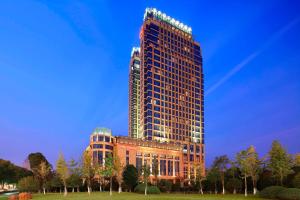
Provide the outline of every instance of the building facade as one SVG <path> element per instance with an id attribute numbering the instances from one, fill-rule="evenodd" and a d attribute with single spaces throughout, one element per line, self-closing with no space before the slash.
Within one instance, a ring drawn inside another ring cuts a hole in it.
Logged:
<path id="1" fill-rule="evenodd" d="M 96 128 L 90 137 L 90 143 L 88 150 L 91 152 L 93 163 L 97 162 L 104 167 L 105 159 L 109 154 L 113 154 L 113 156 L 118 156 L 122 165 L 125 166 L 129 164 L 134 165 L 139 172 L 143 165 L 149 165 L 151 174 L 150 179 L 152 182 L 155 178 L 153 171 L 155 158 L 157 160 L 158 178 L 175 182 L 186 182 L 194 179 L 197 172 L 197 161 L 193 166 L 192 171 L 188 172 L 184 170 L 184 165 L 187 161 L 181 146 L 174 144 L 166 143 L 162 143 L 158 141 L 151 140 L 151 141 L 127 137 L 113 137 L 110 130 L 105 128 Z M 200 151 L 194 154 L 200 156 Z"/>
<path id="2" fill-rule="evenodd" d="M 91 135 L 90 146 L 93 156 L 93 160 L 103 164 L 108 153 L 116 153 L 123 165 L 132 164 L 139 169 L 145 164 L 150 166 L 152 180 L 153 176 L 152 170 L 154 159 L 158 161 L 159 178 L 174 181 L 188 182 L 196 177 L 199 167 L 204 174 L 205 168 L 204 119 L 203 75 L 201 50 L 199 43 L 195 41 L 191 28 L 153 8 L 146 8 L 144 19 L 140 34 L 140 48 L 134 48 L 131 55 L 129 74 L 129 137 L 113 137 L 108 129 L 98 129 Z"/>
<path id="3" fill-rule="evenodd" d="M 140 138 L 141 136 L 139 133 L 140 110 L 140 48 L 136 47 L 135 46 L 132 50 L 129 68 L 129 125 L 128 136 L 134 138 Z"/>

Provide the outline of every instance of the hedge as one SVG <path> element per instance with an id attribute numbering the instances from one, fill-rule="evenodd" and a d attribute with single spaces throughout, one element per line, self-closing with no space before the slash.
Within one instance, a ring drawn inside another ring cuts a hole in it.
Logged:
<path id="1" fill-rule="evenodd" d="M 160 191 L 158 187 L 157 186 L 153 186 L 149 185 L 147 187 L 147 194 L 160 194 Z M 145 184 L 140 184 L 136 186 L 134 190 L 134 192 L 139 193 L 140 193 L 144 194 L 145 190 Z"/>
<path id="2" fill-rule="evenodd" d="M 296 188 L 287 188 L 285 189 L 278 194 L 279 199 L 286 200 L 300 200 L 300 189 Z"/>
<path id="3" fill-rule="evenodd" d="M 264 198 L 266 198 L 273 199 L 278 198 L 279 193 L 280 193 L 287 188 L 280 186 L 269 186 L 271 187 L 267 187 L 262 190 L 259 195 Z"/>

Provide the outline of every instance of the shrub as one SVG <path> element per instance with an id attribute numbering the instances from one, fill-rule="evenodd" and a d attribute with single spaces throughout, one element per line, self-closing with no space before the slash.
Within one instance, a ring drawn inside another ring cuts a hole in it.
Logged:
<path id="1" fill-rule="evenodd" d="M 32 199 L 32 195 L 29 193 L 20 193 L 19 196 L 19 200 L 27 200 Z"/>
<path id="2" fill-rule="evenodd" d="M 153 186 L 149 185 L 147 187 L 147 194 L 160 194 L 160 191 L 158 187 L 157 186 Z M 145 190 L 145 184 L 139 184 L 135 187 L 134 192 L 144 194 Z"/>
<path id="3" fill-rule="evenodd" d="M 264 198 L 269 198 L 271 199 L 278 198 L 279 193 L 281 193 L 284 189 L 285 191 L 285 188 L 281 186 L 269 186 L 271 187 L 267 187 L 263 189 L 260 193 L 260 196 Z"/>
<path id="4" fill-rule="evenodd" d="M 11 194 L 8 198 L 8 200 L 18 200 L 19 198 L 20 197 L 16 194 L 12 195 Z"/>
<path id="5" fill-rule="evenodd" d="M 173 183 L 171 188 L 173 188 L 170 190 L 175 191 L 180 191 L 181 189 L 181 187 L 180 182 L 176 182 L 174 185 Z"/>
<path id="6" fill-rule="evenodd" d="M 300 189 L 296 188 L 287 188 L 285 189 L 278 194 L 278 196 L 280 199 L 287 200 L 300 200 Z"/>
<path id="7" fill-rule="evenodd" d="M 300 188 L 300 172 L 298 173 L 297 174 L 293 179 L 293 186 L 296 188 Z"/>
<path id="8" fill-rule="evenodd" d="M 164 180 L 160 180 L 158 186 L 161 192 L 170 192 L 172 188 L 172 183 L 169 181 L 162 179 Z"/>
<path id="9" fill-rule="evenodd" d="M 25 178 L 20 179 L 17 185 L 18 190 L 21 192 L 37 192 L 39 188 L 39 186 L 35 178 L 34 180 L 34 177 L 30 176 L 29 176 L 27 177 L 23 177 Z"/>

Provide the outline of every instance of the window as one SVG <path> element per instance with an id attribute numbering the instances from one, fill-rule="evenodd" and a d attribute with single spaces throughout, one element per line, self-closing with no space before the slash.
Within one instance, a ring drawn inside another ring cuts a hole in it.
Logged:
<path id="1" fill-rule="evenodd" d="M 99 164 L 103 164 L 103 152 L 102 151 L 98 151 L 98 159 L 97 157 L 98 161 Z"/>
<path id="2" fill-rule="evenodd" d="M 160 124 L 160 120 L 158 119 L 154 119 L 154 123 L 156 124 Z"/>
<path id="3" fill-rule="evenodd" d="M 136 165 L 137 171 L 140 171 L 142 168 L 142 158 L 137 156 L 136 159 Z"/>
<path id="4" fill-rule="evenodd" d="M 103 148 L 103 145 L 101 144 L 93 144 L 93 149 L 99 149 Z"/>
<path id="5" fill-rule="evenodd" d="M 112 150 L 113 150 L 113 146 L 109 145 L 105 145 L 105 149 Z"/>
<path id="6" fill-rule="evenodd" d="M 154 106 L 154 110 L 156 111 L 160 111 L 160 107 Z"/>
<path id="7" fill-rule="evenodd" d="M 173 161 L 172 160 L 168 160 L 168 176 L 172 176 L 173 174 Z"/>
<path id="8" fill-rule="evenodd" d="M 154 93 L 154 97 L 160 99 L 160 94 L 156 93 Z"/>
<path id="9" fill-rule="evenodd" d="M 160 80 L 160 76 L 158 74 L 154 74 L 154 79 L 156 79 Z"/>
<path id="10" fill-rule="evenodd" d="M 180 161 L 175 161 L 175 175 L 178 176 L 180 171 L 179 162 Z"/>
<path id="11" fill-rule="evenodd" d="M 129 151 L 126 151 L 126 165 L 129 165 Z"/>
<path id="12" fill-rule="evenodd" d="M 160 160 L 160 175 L 166 175 L 166 160 Z"/>

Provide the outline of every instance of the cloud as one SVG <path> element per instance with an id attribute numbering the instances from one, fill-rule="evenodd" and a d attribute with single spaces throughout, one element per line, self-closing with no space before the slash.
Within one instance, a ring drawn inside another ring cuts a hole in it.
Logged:
<path id="1" fill-rule="evenodd" d="M 213 85 L 207 89 L 205 95 L 207 95 L 211 93 L 216 90 L 216 89 L 222 85 L 234 75 L 243 68 L 249 63 L 262 53 L 262 52 L 266 50 L 276 41 L 280 38 L 288 31 L 300 21 L 300 19 L 299 17 L 293 20 L 271 36 L 259 49 L 251 54 L 247 57 L 241 62 L 232 69 L 223 77 Z"/>

